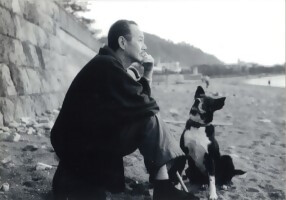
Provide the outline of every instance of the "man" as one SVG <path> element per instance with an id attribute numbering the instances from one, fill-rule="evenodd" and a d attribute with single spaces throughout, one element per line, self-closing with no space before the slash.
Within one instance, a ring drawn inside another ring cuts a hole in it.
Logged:
<path id="1" fill-rule="evenodd" d="M 147 169 L 154 181 L 154 199 L 182 199 L 187 195 L 175 188 L 169 180 L 166 164 L 173 159 L 184 154 L 178 145 L 169 134 L 158 115 L 159 108 L 156 102 L 151 96 L 150 86 L 152 79 L 152 71 L 154 59 L 145 52 L 147 48 L 144 42 L 144 36 L 134 21 L 120 20 L 111 26 L 108 35 L 108 46 L 101 48 L 99 52 L 78 74 L 73 81 L 66 95 L 60 112 L 51 133 L 51 142 L 60 161 L 53 180 L 53 191 L 56 199 L 105 199 L 105 191 L 119 192 L 124 190 L 124 181 L 123 156 L 130 154 L 138 148 L 143 156 Z M 136 70 L 130 66 L 143 64 L 144 70 L 143 77 L 140 77 Z"/>

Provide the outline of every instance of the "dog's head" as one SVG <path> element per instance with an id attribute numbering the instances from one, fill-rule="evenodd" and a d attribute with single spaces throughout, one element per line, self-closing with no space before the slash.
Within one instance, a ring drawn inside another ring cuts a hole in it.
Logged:
<path id="1" fill-rule="evenodd" d="M 221 156 L 219 164 L 216 169 L 216 176 L 217 184 L 222 185 L 226 185 L 230 184 L 233 177 L 238 175 L 242 175 L 246 173 L 245 171 L 237 169 L 235 169 L 232 158 L 228 155 L 225 155 Z"/>
<path id="2" fill-rule="evenodd" d="M 191 120 L 201 125 L 206 125 L 213 121 L 213 114 L 216 110 L 220 110 L 224 105 L 225 99 L 227 98 L 223 97 L 219 98 L 214 98 L 206 95 L 202 87 L 198 86 L 195 94 L 194 101 L 189 114 L 190 121 Z"/>

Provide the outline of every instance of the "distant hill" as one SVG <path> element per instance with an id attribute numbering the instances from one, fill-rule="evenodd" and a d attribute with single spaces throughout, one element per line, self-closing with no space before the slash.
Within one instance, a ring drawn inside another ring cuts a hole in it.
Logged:
<path id="1" fill-rule="evenodd" d="M 181 43 L 175 44 L 174 42 L 160 38 L 160 37 L 148 33 L 144 33 L 145 38 L 145 42 L 147 46 L 147 50 L 154 58 L 156 64 L 159 60 L 162 62 L 170 62 L 179 61 L 181 66 L 190 66 L 206 64 L 209 65 L 219 64 L 223 64 L 224 63 L 214 56 L 203 52 L 203 51 L 198 48 L 197 48 L 186 43 Z M 106 37 L 104 37 L 100 39 L 101 42 L 107 44 L 107 40 Z"/>
<path id="2" fill-rule="evenodd" d="M 197 48 L 186 43 L 181 43 L 175 44 L 174 42 L 163 39 L 155 35 L 150 34 L 148 33 L 144 33 L 145 38 L 145 42 L 147 46 L 148 50 L 149 53 L 154 57 L 157 62 L 160 57 L 160 61 L 163 62 L 179 61 L 182 66 L 191 66 L 205 64 L 211 65 L 214 64 L 222 64 L 224 63 L 214 56 L 203 52 L 203 51 L 198 48 Z"/>

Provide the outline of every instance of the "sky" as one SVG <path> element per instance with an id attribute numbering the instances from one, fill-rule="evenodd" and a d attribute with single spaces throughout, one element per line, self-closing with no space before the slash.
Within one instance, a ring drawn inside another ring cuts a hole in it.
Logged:
<path id="1" fill-rule="evenodd" d="M 101 36 L 106 36 L 111 25 L 116 21 L 120 19 L 134 20 L 142 31 L 156 35 L 164 39 L 170 40 L 176 43 L 185 42 L 198 48 L 205 52 L 213 55 L 225 63 L 237 63 L 238 59 L 245 62 L 250 62 L 264 65 L 285 64 L 285 0 L 115 0 L 95 0 L 89 1 L 88 8 L 91 10 L 85 14 L 85 16 L 96 20 L 93 28 L 102 29 Z"/>

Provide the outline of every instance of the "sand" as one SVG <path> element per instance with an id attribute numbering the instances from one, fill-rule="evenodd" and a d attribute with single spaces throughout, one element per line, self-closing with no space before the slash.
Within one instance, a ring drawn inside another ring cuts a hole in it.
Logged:
<path id="1" fill-rule="evenodd" d="M 285 105 L 286 99 L 285 88 L 277 88 L 273 87 L 248 85 L 242 82 L 247 78 L 228 78 L 212 79 L 206 92 L 212 94 L 226 97 L 225 107 L 215 113 L 214 120 L 223 126 L 216 126 L 216 138 L 220 145 L 221 153 L 231 155 L 237 168 L 248 172 L 244 176 L 233 177 L 233 186 L 227 190 L 218 189 L 219 199 L 237 199 L 241 200 L 268 199 L 285 199 L 286 143 L 285 138 L 286 118 Z M 10 161 L 5 164 L 0 164 L 0 184 L 9 183 L 9 191 L 0 191 L 0 199 L 11 199 L 15 200 L 22 199 L 50 199 L 51 182 L 57 163 L 49 141 L 49 131 L 47 130 L 41 134 L 30 134 L 22 133 L 20 141 L 14 142 L 0 141 L 0 161 L 10 156 Z M 152 91 L 160 106 L 162 118 L 168 121 L 186 121 L 197 85 L 205 86 L 200 81 L 168 85 L 167 83 L 153 84 Z M 127 178 L 127 192 L 114 195 L 108 193 L 108 199 L 151 199 L 152 191 L 148 186 L 148 176 L 144 167 L 142 156 L 137 151 L 124 158 L 125 164 L 125 174 Z M 181 123 L 167 123 L 168 127 L 178 141 L 185 126 Z M 201 199 L 208 199 L 208 191 L 199 189 L 189 185 L 189 189 L 193 190 Z M 52 169 L 36 170 L 37 161 L 53 166 Z M 32 148 L 25 149 L 28 145 L 37 145 L 36 150 Z M 50 116 L 51 120 L 55 119 Z"/>

